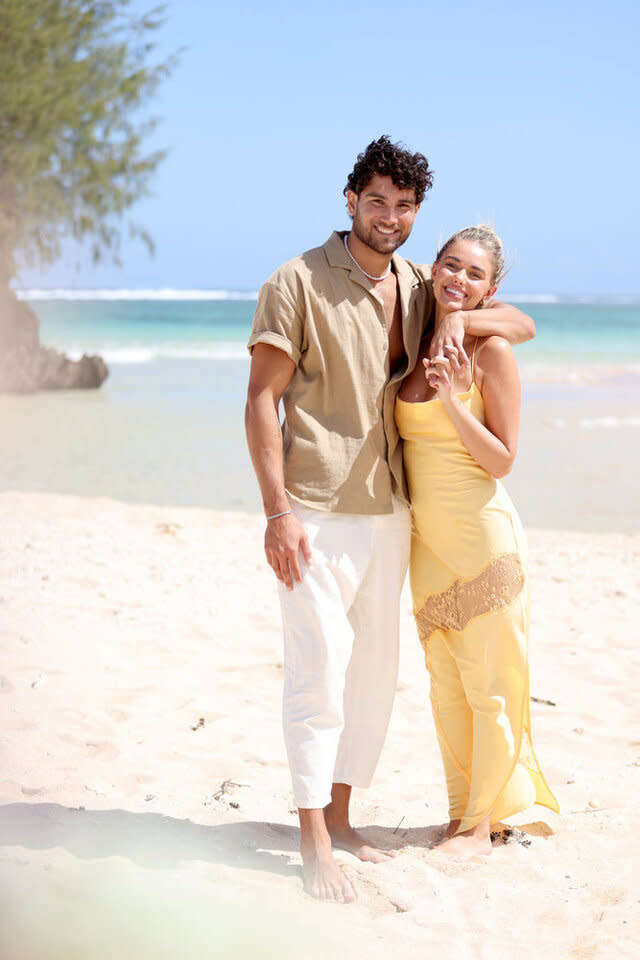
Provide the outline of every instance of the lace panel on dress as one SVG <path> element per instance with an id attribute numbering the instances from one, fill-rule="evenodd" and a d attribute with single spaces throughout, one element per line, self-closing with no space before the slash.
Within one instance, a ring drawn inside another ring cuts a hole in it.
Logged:
<path id="1" fill-rule="evenodd" d="M 445 591 L 429 596 L 415 616 L 421 643 L 425 644 L 437 628 L 461 632 L 474 617 L 502 609 L 510 604 L 522 590 L 525 580 L 524 572 L 519 554 L 513 553 L 493 559 L 478 576 L 470 580 L 455 580 Z"/>

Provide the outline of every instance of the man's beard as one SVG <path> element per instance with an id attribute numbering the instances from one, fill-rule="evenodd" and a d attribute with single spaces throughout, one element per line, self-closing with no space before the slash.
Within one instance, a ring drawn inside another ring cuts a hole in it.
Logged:
<path id="1" fill-rule="evenodd" d="M 356 211 L 352 221 L 352 231 L 360 241 L 374 251 L 381 254 L 391 254 L 407 240 L 410 232 L 410 230 L 403 233 L 401 229 L 392 237 L 384 237 L 375 231 L 373 227 L 365 229 L 360 222 Z"/>

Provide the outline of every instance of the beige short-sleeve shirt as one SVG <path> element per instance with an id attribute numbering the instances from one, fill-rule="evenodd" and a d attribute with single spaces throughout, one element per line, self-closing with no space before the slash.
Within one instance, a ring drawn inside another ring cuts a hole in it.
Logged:
<path id="1" fill-rule="evenodd" d="M 326 243 L 284 264 L 266 281 L 260 292 L 248 346 L 250 352 L 257 343 L 267 343 L 284 351 L 297 366 L 283 399 L 285 415 L 283 434 L 285 484 L 289 497 L 313 508 L 340 513 L 379 514 L 392 512 L 392 494 L 407 500 L 400 440 L 394 418 L 395 397 L 403 375 L 415 365 L 421 337 L 433 302 L 429 266 L 415 265 L 394 253 L 391 264 L 397 276 L 406 362 L 390 376 L 388 336 L 383 305 L 372 284 L 353 262 L 344 248 L 343 235 L 335 231 Z"/>

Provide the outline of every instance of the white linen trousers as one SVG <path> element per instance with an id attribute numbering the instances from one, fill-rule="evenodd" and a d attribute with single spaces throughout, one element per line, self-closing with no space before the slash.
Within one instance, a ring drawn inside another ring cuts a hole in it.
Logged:
<path id="1" fill-rule="evenodd" d="M 409 508 L 396 499 L 392 515 L 351 515 L 327 513 L 292 503 L 292 508 L 307 533 L 312 554 L 312 565 L 306 566 L 300 555 L 304 577 L 291 591 L 279 584 L 284 637 L 283 727 L 297 808 L 322 808 L 330 802 L 332 782 L 367 788 L 370 783 L 386 736 L 397 680 L 399 629 L 399 599 L 408 566 L 411 528 Z"/>

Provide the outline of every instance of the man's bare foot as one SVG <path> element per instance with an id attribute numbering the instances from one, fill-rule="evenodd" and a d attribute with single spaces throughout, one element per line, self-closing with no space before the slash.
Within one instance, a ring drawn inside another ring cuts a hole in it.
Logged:
<path id="1" fill-rule="evenodd" d="M 353 902 L 356 898 L 353 888 L 335 860 L 330 849 L 324 851 L 302 851 L 304 889 L 309 895 L 318 899 L 346 903 Z"/>
<path id="2" fill-rule="evenodd" d="M 301 831 L 301 852 L 303 863 L 303 878 L 305 892 L 318 899 L 347 903 L 354 901 L 356 897 L 352 886 L 333 857 L 331 841 L 325 821 L 323 808 L 300 808 L 299 812 Z"/>
<path id="3" fill-rule="evenodd" d="M 380 863 L 393 859 L 397 856 L 397 852 L 393 850 L 384 851 L 369 844 L 362 835 L 348 824 L 333 825 L 328 818 L 327 826 L 332 842 L 336 847 L 348 851 L 362 861 L 367 862 Z"/>
<path id="4" fill-rule="evenodd" d="M 396 856 L 396 851 L 383 851 L 369 844 L 356 830 L 351 827 L 349 820 L 349 803 L 352 789 L 350 785 L 341 783 L 334 783 L 332 787 L 332 799 L 330 804 L 324 808 L 324 821 L 331 840 L 334 845 L 351 853 L 362 861 L 378 863 L 385 862 L 392 859 Z"/>
<path id="5" fill-rule="evenodd" d="M 489 836 L 479 836 L 470 831 L 447 838 L 435 848 L 437 852 L 457 861 L 466 861 L 478 856 L 489 856 L 493 850 Z"/>

